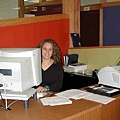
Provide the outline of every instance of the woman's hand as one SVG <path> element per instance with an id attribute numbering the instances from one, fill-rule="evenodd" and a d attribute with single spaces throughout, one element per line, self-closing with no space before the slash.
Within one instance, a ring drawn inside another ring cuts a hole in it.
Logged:
<path id="1" fill-rule="evenodd" d="M 46 92 L 46 88 L 44 87 L 40 86 L 35 90 L 38 92 Z"/>

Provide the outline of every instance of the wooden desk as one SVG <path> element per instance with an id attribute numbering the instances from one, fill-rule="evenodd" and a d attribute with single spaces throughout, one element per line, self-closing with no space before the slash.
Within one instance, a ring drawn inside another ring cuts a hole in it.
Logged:
<path id="1" fill-rule="evenodd" d="M 102 110 L 101 116 L 102 114 L 101 118 L 102 116 L 102 120 L 120 120 L 120 94 L 117 95 L 113 97 L 117 99 L 115 100 L 110 103 L 106 105 L 102 105 L 101 112 Z"/>
<path id="2" fill-rule="evenodd" d="M 73 103 L 69 105 L 51 106 L 43 106 L 40 100 L 29 99 L 29 107 L 28 109 L 24 109 L 23 105 L 23 101 L 18 101 L 10 106 L 10 108 L 13 110 L 7 111 L 6 111 L 1 108 L 0 109 L 0 120 L 101 120 L 101 104 L 90 101 L 84 100 L 73 100 L 72 99 Z M 2 104 L 2 101 L 0 101 L 0 104 Z"/>
<path id="3" fill-rule="evenodd" d="M 91 101 L 85 100 L 84 99 L 78 100 L 73 100 L 72 99 L 73 103 L 69 105 L 51 106 L 43 106 L 40 100 L 39 99 L 35 100 L 31 98 L 30 97 L 29 103 L 29 107 L 28 109 L 24 109 L 23 105 L 23 101 L 19 101 L 11 105 L 10 108 L 13 110 L 7 111 L 6 111 L 1 108 L 0 109 L 0 120 L 38 120 L 120 120 L 120 94 L 115 96 L 113 96 L 117 99 L 113 101 L 106 105 L 105 105 Z M 0 99 L 0 104 L 1 106 L 2 102 Z M 11 102 L 10 100 L 9 102 Z"/>

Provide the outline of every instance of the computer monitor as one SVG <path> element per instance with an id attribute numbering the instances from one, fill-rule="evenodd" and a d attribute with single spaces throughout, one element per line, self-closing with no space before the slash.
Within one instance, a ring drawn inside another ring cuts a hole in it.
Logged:
<path id="1" fill-rule="evenodd" d="M 79 58 L 78 54 L 65 54 L 64 57 L 64 65 L 68 66 L 69 65 L 76 63 L 78 63 L 78 56 Z"/>
<path id="2" fill-rule="evenodd" d="M 1 48 L 0 51 L 0 85 L 1 85 L 0 89 L 4 89 L 9 90 L 22 92 L 34 86 L 35 86 L 39 85 L 42 81 L 41 64 L 41 49 L 39 48 Z"/>

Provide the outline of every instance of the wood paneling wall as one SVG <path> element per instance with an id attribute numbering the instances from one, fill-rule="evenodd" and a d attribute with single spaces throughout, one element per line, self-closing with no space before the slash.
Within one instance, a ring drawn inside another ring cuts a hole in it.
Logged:
<path id="1" fill-rule="evenodd" d="M 80 34 L 80 0 L 62 0 L 63 6 L 63 13 L 69 15 L 70 23 L 70 33 L 76 33 Z M 70 39 L 70 45 L 68 46 L 72 47 L 73 46 L 72 43 L 71 36 Z"/>

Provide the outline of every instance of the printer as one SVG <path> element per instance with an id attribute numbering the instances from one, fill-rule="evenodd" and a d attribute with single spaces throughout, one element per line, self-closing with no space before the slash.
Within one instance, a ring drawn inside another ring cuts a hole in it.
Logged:
<path id="1" fill-rule="evenodd" d="M 120 66 L 107 66 L 103 68 L 102 68 L 99 70 L 97 75 L 98 75 L 99 82 L 97 83 L 99 84 L 106 85 L 111 87 L 120 88 Z"/>
<path id="2" fill-rule="evenodd" d="M 101 68 L 98 72 L 97 74 L 98 78 L 98 85 L 88 86 L 86 89 L 87 91 L 98 94 L 108 96 L 112 96 L 117 94 L 120 93 L 120 66 L 108 66 Z"/>

